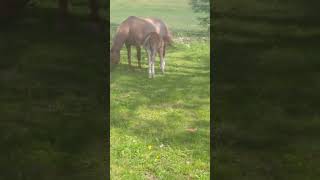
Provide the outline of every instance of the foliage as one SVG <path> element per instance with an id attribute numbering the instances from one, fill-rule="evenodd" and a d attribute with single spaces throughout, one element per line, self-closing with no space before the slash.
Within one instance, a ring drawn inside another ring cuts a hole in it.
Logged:
<path id="1" fill-rule="evenodd" d="M 200 20 L 200 25 L 202 25 L 204 27 L 208 27 L 210 24 L 210 6 L 212 3 L 212 1 L 210 5 L 210 1 L 211 0 L 190 0 L 190 4 L 192 8 L 195 13 L 201 13 L 202 15 L 202 17 L 198 17 L 199 22 Z"/>

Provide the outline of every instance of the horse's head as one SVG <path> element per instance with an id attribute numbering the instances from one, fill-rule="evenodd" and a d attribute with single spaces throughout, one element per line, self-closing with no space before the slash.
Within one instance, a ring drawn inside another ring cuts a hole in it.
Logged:
<path id="1" fill-rule="evenodd" d="M 118 51 L 111 49 L 110 54 L 110 63 L 113 64 L 119 64 L 120 60 L 120 51 Z"/>

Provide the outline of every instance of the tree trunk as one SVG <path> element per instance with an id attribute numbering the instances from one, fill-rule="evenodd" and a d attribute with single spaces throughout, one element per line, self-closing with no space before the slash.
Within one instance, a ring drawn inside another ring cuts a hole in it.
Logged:
<path id="1" fill-rule="evenodd" d="M 93 21 L 99 21 L 99 6 L 97 0 L 87 0 L 89 1 L 88 4 L 89 2 L 90 12 L 90 16 Z"/>
<path id="2" fill-rule="evenodd" d="M 61 20 L 65 20 L 66 16 L 67 17 L 69 9 L 69 1 L 67 0 L 59 0 L 59 13 Z"/>

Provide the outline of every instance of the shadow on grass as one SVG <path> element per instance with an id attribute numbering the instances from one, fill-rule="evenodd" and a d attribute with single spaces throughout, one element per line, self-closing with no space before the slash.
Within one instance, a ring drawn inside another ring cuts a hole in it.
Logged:
<path id="1" fill-rule="evenodd" d="M 214 40 L 215 64 L 215 88 L 214 98 L 216 135 L 214 142 L 214 154 L 216 167 L 215 179 L 222 179 L 303 179 L 307 173 L 310 180 L 319 176 L 318 172 L 311 173 L 310 169 L 318 169 L 319 163 L 309 163 L 309 153 L 314 157 L 319 155 L 318 149 L 320 145 L 316 140 L 318 132 L 313 126 L 319 126 L 319 106 L 315 104 L 320 82 L 315 78 L 319 73 L 320 64 L 318 60 L 320 56 L 314 45 L 320 40 L 318 35 L 313 35 L 302 37 L 296 36 L 284 31 L 273 31 L 263 35 L 263 31 L 259 32 L 248 25 L 246 30 L 231 29 L 222 25 L 213 30 L 216 38 Z M 218 16 L 216 20 L 223 25 L 226 16 L 235 22 L 242 21 L 247 21 L 253 24 L 266 21 L 273 27 L 281 26 L 284 20 L 273 17 L 268 19 L 257 16 L 243 17 L 237 13 L 237 17 L 228 15 Z M 307 25 L 317 28 L 319 24 L 310 18 Z M 293 24 L 303 21 L 302 19 L 296 18 L 284 22 Z M 234 34 L 244 40 L 237 42 L 233 40 Z M 250 41 L 253 37 L 257 41 Z"/>
<path id="2" fill-rule="evenodd" d="M 176 148 L 199 148 L 208 149 L 209 139 L 208 133 L 209 121 L 194 118 L 193 123 L 183 122 L 185 118 L 183 117 L 189 113 L 193 116 L 198 117 L 192 113 L 201 108 L 208 108 L 209 104 L 208 98 L 209 96 L 209 63 L 207 55 L 198 57 L 203 60 L 193 66 L 187 64 L 179 66 L 172 61 L 167 61 L 167 72 L 163 75 L 161 75 L 157 60 L 156 71 L 156 78 L 152 79 L 148 79 L 147 66 L 144 66 L 141 70 L 136 67 L 130 70 L 126 63 L 118 65 L 118 70 L 111 74 L 115 86 L 111 88 L 111 93 L 119 93 L 123 95 L 129 94 L 127 99 L 123 99 L 117 96 L 117 100 L 111 100 L 111 127 L 121 129 L 122 131 L 141 138 L 150 137 L 145 140 L 153 144 L 155 138 L 161 142 L 167 143 Z M 156 110 L 160 113 L 162 108 L 165 111 L 170 109 L 188 112 L 186 113 L 167 112 L 163 120 L 158 120 L 156 116 L 151 119 L 141 121 L 139 113 L 140 109 L 147 110 Z M 184 129 L 193 127 L 194 126 L 203 129 L 193 135 Z M 185 128 L 176 129 L 179 122 L 186 124 Z M 192 60 L 192 58 L 186 55 L 180 58 L 186 61 Z M 124 107 L 130 111 L 124 113 L 120 110 Z M 207 140 L 207 143 L 199 143 L 199 140 Z"/>
<path id="3" fill-rule="evenodd" d="M 105 43 L 105 33 L 93 33 L 88 29 L 89 21 L 84 17 L 73 16 L 69 19 L 70 25 L 63 33 L 56 29 L 56 9 L 32 9 L 23 19 L 6 25 L 0 32 L 0 51 L 4 52 L 1 56 L 0 68 L 1 80 L 0 110 L 1 118 L 1 139 L 2 154 L 0 162 L 1 178 L 8 179 L 106 179 L 105 164 L 106 157 L 105 146 L 106 124 L 104 104 L 106 75 L 104 51 Z"/>

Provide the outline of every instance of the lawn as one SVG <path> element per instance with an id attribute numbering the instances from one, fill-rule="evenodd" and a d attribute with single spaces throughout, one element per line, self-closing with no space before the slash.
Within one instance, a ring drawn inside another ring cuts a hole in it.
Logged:
<path id="1" fill-rule="evenodd" d="M 130 15 L 143 16 L 152 16 L 162 18 L 172 30 L 176 42 L 173 47 L 169 47 L 166 58 L 166 73 L 161 75 L 159 65 L 159 59 L 157 59 L 156 74 L 155 79 L 148 79 L 146 54 L 143 49 L 142 69 L 138 69 L 136 56 L 134 52 L 132 62 L 135 67 L 132 71 L 128 68 L 125 47 L 121 52 L 121 64 L 111 71 L 111 82 L 110 107 L 111 118 L 110 122 L 111 128 L 111 179 L 209 179 L 210 169 L 209 159 L 210 139 L 210 54 L 208 36 L 198 23 L 186 0 L 173 1 L 147 1 L 139 0 L 134 2 L 128 1 L 111 1 L 111 10 L 112 37 L 117 25 Z M 188 128 L 197 128 L 196 132 L 188 132 Z M 207 37 L 203 41 L 202 36 Z M 179 41 L 182 39 L 187 41 Z"/>
<path id="2" fill-rule="evenodd" d="M 318 46 L 320 31 L 319 16 L 315 15 L 316 10 L 311 2 L 293 1 L 288 2 L 282 1 L 259 1 L 255 0 L 233 1 L 221 1 L 216 1 L 213 29 L 215 61 L 215 67 L 214 120 L 215 131 L 214 158 L 214 178 L 221 180 L 235 179 L 240 180 L 256 179 L 263 180 L 281 180 L 285 179 L 298 180 L 303 179 L 307 180 L 320 179 L 320 158 L 319 128 L 320 124 L 319 103 L 320 82 L 319 75 L 320 64 Z"/>

